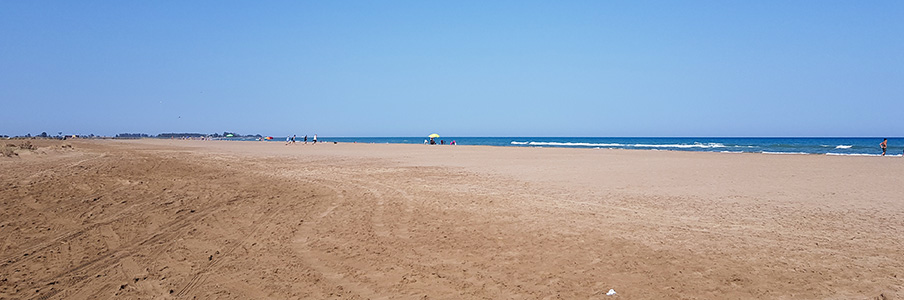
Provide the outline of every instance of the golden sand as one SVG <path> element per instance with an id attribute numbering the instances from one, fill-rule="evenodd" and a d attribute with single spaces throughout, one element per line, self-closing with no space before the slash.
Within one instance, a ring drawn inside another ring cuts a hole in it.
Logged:
<path id="1" fill-rule="evenodd" d="M 0 161 L 0 299 L 216 298 L 331 299 L 784 299 L 901 299 L 904 295 L 904 159 L 894 158 L 499 147 L 349 144 L 290 145 L 262 142 L 145 140 L 33 141 L 39 149 Z M 604 296 L 612 288 L 617 296 Z"/>

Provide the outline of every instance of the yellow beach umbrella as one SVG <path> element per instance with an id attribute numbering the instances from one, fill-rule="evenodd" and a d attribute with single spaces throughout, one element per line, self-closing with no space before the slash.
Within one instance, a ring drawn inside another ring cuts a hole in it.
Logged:
<path id="1" fill-rule="evenodd" d="M 438 134 L 434 133 L 432 134 L 431 134 L 427 137 L 432 138 L 436 138 L 441 137 Z"/>

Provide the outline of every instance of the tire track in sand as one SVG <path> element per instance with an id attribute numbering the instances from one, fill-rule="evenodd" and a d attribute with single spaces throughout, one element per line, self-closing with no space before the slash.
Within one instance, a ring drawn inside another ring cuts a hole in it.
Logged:
<path id="1" fill-rule="evenodd" d="M 98 227 L 111 224 L 131 216 L 131 212 L 139 205 L 134 204 L 125 209 L 117 211 L 103 220 L 92 223 L 73 232 L 63 233 L 51 238 L 37 240 L 21 245 L 19 249 L 13 250 L 13 254 L 0 260 L 0 269 L 7 267 L 13 267 L 36 257 L 35 253 L 43 251 L 64 241 L 77 238 Z M 65 211 L 70 210 L 75 207 L 90 203 L 89 205 L 83 208 L 87 213 L 93 211 L 96 207 L 105 203 L 93 201 L 104 197 L 113 198 L 121 192 L 132 186 L 121 186 L 114 189 L 95 196 L 89 196 L 79 201 L 73 201 L 58 208 Z M 104 153 L 99 155 L 68 164 L 69 169 L 89 161 L 97 160 L 111 155 Z M 157 169 L 163 163 L 155 160 L 154 165 L 147 172 Z M 39 174 L 35 174 L 28 178 L 33 178 Z M 64 176 L 70 176 L 71 171 Z M 145 162 L 149 159 L 144 158 Z"/>
<path id="2" fill-rule="evenodd" d="M 368 181 L 355 179 L 351 181 L 357 182 L 356 186 L 363 188 L 374 195 L 376 199 L 375 203 L 374 226 L 379 229 L 378 235 L 385 237 L 394 237 L 402 239 L 410 239 L 410 227 L 413 211 L 412 203 L 414 199 L 404 191 L 386 184 L 379 182 L 377 177 Z M 385 191 L 389 191 L 389 193 L 382 192 L 378 188 L 367 184 L 379 186 Z M 398 196 L 391 197 L 385 196 L 388 194 L 394 194 Z M 391 228 L 387 228 L 387 223 L 392 224 Z"/>
<path id="3" fill-rule="evenodd" d="M 177 297 L 183 297 L 194 291 L 197 287 L 202 285 L 207 276 L 213 271 L 240 246 L 246 243 L 248 239 L 256 235 L 261 226 L 265 220 L 273 220 L 276 215 L 283 211 L 269 207 L 268 211 L 263 214 L 254 221 L 252 223 L 252 228 L 248 233 L 244 234 L 242 239 L 236 243 L 234 243 L 229 247 L 223 251 L 221 255 L 214 260 L 212 260 L 198 271 L 192 277 L 176 294 Z M 315 196 L 307 196 L 298 200 L 307 200 L 317 197 Z"/>
<path id="4" fill-rule="evenodd" d="M 341 269 L 354 269 L 341 259 L 337 259 L 328 253 L 311 247 L 312 241 L 309 237 L 314 237 L 313 226 L 326 224 L 324 219 L 330 216 L 337 207 L 347 203 L 348 199 L 345 194 L 346 190 L 356 190 L 345 188 L 349 183 L 344 179 L 306 178 L 305 181 L 321 186 L 334 192 L 337 201 L 334 202 L 320 213 L 316 215 L 316 219 L 304 224 L 299 233 L 307 237 L 302 240 L 296 240 L 294 247 L 304 265 L 315 271 L 324 282 L 330 282 L 340 287 L 345 291 L 359 296 L 366 299 L 387 299 L 381 296 L 365 283 L 346 273 Z M 331 266 L 331 262 L 339 266 Z"/>
<path id="5" fill-rule="evenodd" d="M 176 219 L 159 228 L 155 233 L 140 239 L 139 243 L 127 243 L 131 245 L 115 251 L 111 254 L 102 255 L 60 273 L 51 275 L 36 281 L 42 283 L 48 281 L 52 278 L 63 278 L 60 283 L 55 284 L 58 288 L 30 297 L 30 299 L 48 299 L 62 292 L 61 298 L 66 298 L 66 296 L 79 291 L 79 284 L 91 279 L 93 275 L 98 274 L 105 270 L 113 268 L 123 259 L 148 247 L 160 246 L 160 241 L 173 241 L 186 232 L 186 228 L 194 225 L 198 220 L 211 215 L 230 202 L 223 201 L 199 209 L 201 213 L 192 213 L 185 217 Z M 35 289 L 43 285 L 29 287 Z"/>

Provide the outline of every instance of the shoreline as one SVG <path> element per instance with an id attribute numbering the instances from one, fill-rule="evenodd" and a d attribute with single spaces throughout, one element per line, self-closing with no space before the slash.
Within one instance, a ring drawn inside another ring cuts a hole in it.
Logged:
<path id="1" fill-rule="evenodd" d="M 843 140 L 872 141 L 872 138 L 597 138 L 567 137 L 563 138 L 525 137 L 455 137 L 449 139 L 475 139 L 480 141 L 471 141 L 465 140 L 465 145 L 458 141 L 458 146 L 482 146 L 507 147 L 587 149 L 635 150 L 673 151 L 684 152 L 743 153 L 782 154 L 808 154 L 838 156 L 882 156 L 881 153 L 863 152 L 864 149 L 878 149 L 878 147 L 865 147 L 861 145 L 856 146 L 860 152 L 844 152 L 856 145 L 819 145 L 819 151 L 782 150 L 770 148 L 766 145 L 724 145 L 713 140 L 747 140 L 752 141 L 773 140 L 780 141 L 789 139 L 794 140 Z M 360 144 L 380 144 L 421 145 L 421 143 L 407 142 L 417 137 L 379 137 L 371 138 L 349 137 L 321 138 L 322 141 L 345 143 L 357 143 L 357 139 L 364 139 Z M 518 142 L 517 139 L 542 139 L 611 140 L 645 140 L 646 144 L 626 144 L 612 143 L 568 142 Z M 898 154 L 892 146 L 892 152 L 884 156 L 901 157 L 904 153 Z M 666 140 L 664 144 L 649 144 L 650 140 Z M 817 147 L 813 145 L 798 145 L 794 147 Z M 249 141 L 245 140 L 214 139 L 225 141 Z M 278 138 L 267 142 L 284 142 Z M 507 143 L 500 143 L 500 141 L 516 139 Z M 752 148 L 763 148 L 767 148 L 758 150 L 746 150 Z M 733 148 L 741 148 L 745 150 L 730 150 Z M 437 144 L 432 146 L 445 146 Z M 486 141 L 497 139 L 497 141 Z"/>
<path id="2" fill-rule="evenodd" d="M 613 148 L 599 147 L 535 146 L 499 145 L 462 144 L 456 145 L 424 145 L 416 143 L 399 143 L 385 142 L 381 143 L 371 142 L 367 143 L 363 142 L 359 143 L 353 142 L 336 142 L 340 144 L 382 145 L 418 146 L 433 147 L 482 147 L 505 148 L 525 148 L 548 149 L 596 150 L 623 151 L 640 151 L 692 153 L 744 154 L 781 155 L 833 156 L 842 157 L 904 157 L 904 153 L 900 154 L 889 154 L 885 155 L 865 153 L 837 153 L 833 152 L 825 153 L 784 152 L 760 151 L 762 152 L 739 151 L 711 151 L 668 149 L 661 149 Z M 140 139 L 110 139 L 123 141 L 134 140 L 163 141 L 186 141 L 209 142 L 218 142 L 281 143 L 285 144 L 285 141 L 278 141 L 276 140 L 268 141 L 228 140 L 223 139 L 219 140 L 193 140 L 144 138 Z M 302 142 L 296 142 L 296 146 L 302 146 L 309 145 Z M 333 142 L 318 142 L 319 144 L 334 143 Z"/>

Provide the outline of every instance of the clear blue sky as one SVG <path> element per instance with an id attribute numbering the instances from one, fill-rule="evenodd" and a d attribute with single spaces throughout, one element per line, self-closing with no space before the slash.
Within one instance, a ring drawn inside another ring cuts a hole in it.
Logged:
<path id="1" fill-rule="evenodd" d="M 0 134 L 15 135 L 64 132 L 109 135 L 126 132 L 234 132 L 265 135 L 318 134 L 322 136 L 421 136 L 434 132 L 452 136 L 904 136 L 904 1 L 285 1 L 0 1 Z"/>

